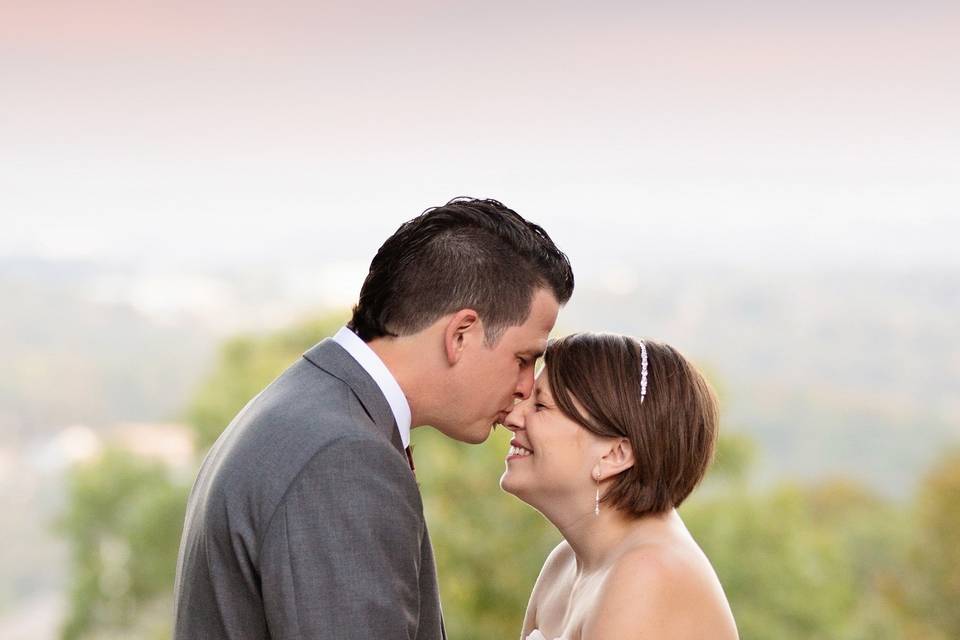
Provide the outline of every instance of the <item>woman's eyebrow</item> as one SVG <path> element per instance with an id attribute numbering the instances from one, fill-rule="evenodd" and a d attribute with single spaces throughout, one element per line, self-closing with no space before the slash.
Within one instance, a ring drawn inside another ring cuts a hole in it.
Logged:
<path id="1" fill-rule="evenodd" d="M 537 397 L 543 399 L 550 400 L 552 399 L 547 389 L 541 386 L 535 387 L 535 393 Z"/>

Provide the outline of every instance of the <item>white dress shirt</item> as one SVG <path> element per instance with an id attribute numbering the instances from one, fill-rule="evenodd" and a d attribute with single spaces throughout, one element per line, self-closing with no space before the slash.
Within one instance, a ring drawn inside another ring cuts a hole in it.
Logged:
<path id="1" fill-rule="evenodd" d="M 342 327 L 331 339 L 344 348 L 373 379 L 384 395 L 393 413 L 404 449 L 410 445 L 411 415 L 409 404 L 399 384 L 379 356 L 361 339 L 347 327 Z"/>

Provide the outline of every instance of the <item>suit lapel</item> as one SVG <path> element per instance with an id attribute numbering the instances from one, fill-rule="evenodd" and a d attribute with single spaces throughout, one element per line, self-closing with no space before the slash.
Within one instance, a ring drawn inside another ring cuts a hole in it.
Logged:
<path id="1" fill-rule="evenodd" d="M 395 447 L 400 453 L 406 455 L 392 411 L 382 391 L 373 379 L 347 351 L 331 339 L 325 339 L 306 352 L 303 357 L 314 365 L 348 385 L 378 429 Z"/>

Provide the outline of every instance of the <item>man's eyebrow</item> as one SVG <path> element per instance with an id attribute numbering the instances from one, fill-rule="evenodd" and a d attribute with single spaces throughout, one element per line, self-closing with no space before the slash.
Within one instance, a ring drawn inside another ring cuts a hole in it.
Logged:
<path id="1" fill-rule="evenodd" d="M 518 355 L 523 355 L 528 356 L 534 359 L 540 358 L 544 355 L 545 351 L 544 349 L 527 349 L 527 350 L 520 351 Z"/>

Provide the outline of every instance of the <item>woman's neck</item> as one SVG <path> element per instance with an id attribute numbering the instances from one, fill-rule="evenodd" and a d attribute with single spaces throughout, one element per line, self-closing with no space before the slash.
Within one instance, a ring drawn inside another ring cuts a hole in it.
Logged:
<path id="1" fill-rule="evenodd" d="M 599 514 L 595 514 L 592 510 L 571 517 L 568 510 L 565 518 L 544 513 L 557 527 L 576 555 L 578 573 L 592 573 L 607 567 L 625 547 L 648 536 L 652 537 L 659 533 L 666 533 L 676 527 L 679 517 L 673 509 L 661 514 L 648 515 L 638 518 L 630 517 L 612 506 L 601 504 Z"/>

